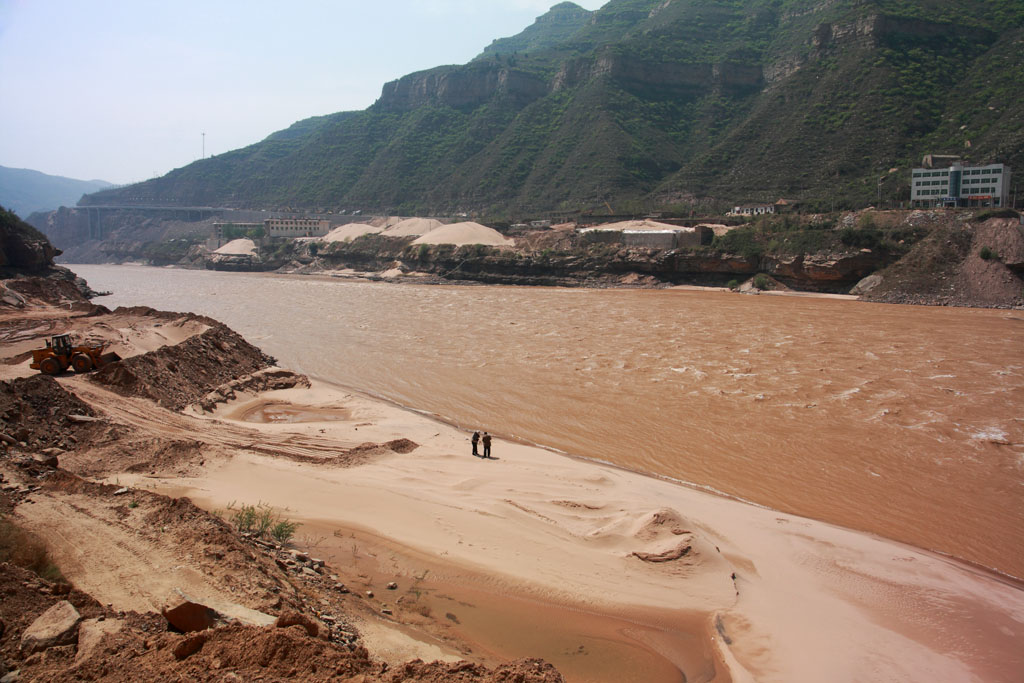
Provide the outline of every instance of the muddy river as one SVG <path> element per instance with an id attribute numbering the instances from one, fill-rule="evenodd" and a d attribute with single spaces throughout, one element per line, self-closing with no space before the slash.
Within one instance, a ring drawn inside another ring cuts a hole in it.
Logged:
<path id="1" fill-rule="evenodd" d="M 1024 577 L 1024 312 L 883 305 L 823 298 L 747 296 L 723 292 L 671 290 L 649 291 L 394 285 L 323 278 L 160 269 L 134 266 L 73 266 L 95 289 L 115 292 L 97 301 L 107 306 L 136 305 L 206 314 L 223 321 L 291 368 L 436 414 L 453 423 L 678 480 L 763 505 L 936 550 L 1018 577 Z"/>

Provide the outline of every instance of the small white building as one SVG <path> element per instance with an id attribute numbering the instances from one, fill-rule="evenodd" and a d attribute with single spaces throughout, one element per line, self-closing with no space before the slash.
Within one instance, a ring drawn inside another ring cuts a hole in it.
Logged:
<path id="1" fill-rule="evenodd" d="M 774 214 L 776 210 L 775 204 L 757 204 L 753 205 L 749 205 L 735 206 L 730 215 L 745 215 L 749 216 L 770 214 Z"/>

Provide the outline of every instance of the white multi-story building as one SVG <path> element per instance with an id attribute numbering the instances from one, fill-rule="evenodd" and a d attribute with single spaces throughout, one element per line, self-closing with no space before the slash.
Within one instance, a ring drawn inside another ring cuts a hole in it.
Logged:
<path id="1" fill-rule="evenodd" d="M 982 166 L 966 166 L 956 163 L 949 167 L 940 169 L 918 168 L 913 169 L 911 183 L 911 200 L 913 205 L 922 206 L 955 207 L 1006 207 L 1008 202 L 1011 173 L 1011 169 L 1003 164 L 990 164 Z"/>

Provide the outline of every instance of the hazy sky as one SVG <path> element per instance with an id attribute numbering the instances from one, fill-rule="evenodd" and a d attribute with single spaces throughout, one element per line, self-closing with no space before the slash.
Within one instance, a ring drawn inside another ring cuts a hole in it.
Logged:
<path id="1" fill-rule="evenodd" d="M 0 0 L 0 165 L 86 180 L 101 179 L 116 183 L 134 182 L 160 175 L 202 157 L 204 139 L 206 156 L 244 147 L 307 117 L 367 107 L 377 99 L 385 82 L 429 67 L 468 62 L 494 39 L 519 33 L 558 0 L 220 0 Z M 587 9 L 597 9 L 608 0 L 574 0 Z"/>

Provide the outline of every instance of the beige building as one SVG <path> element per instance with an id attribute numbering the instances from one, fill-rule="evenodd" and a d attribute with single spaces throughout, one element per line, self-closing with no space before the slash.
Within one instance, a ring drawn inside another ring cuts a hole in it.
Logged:
<path id="1" fill-rule="evenodd" d="M 330 230 L 330 224 L 328 220 L 324 219 L 284 218 L 272 218 L 264 221 L 265 234 L 269 237 L 319 237 L 327 235 Z"/>

